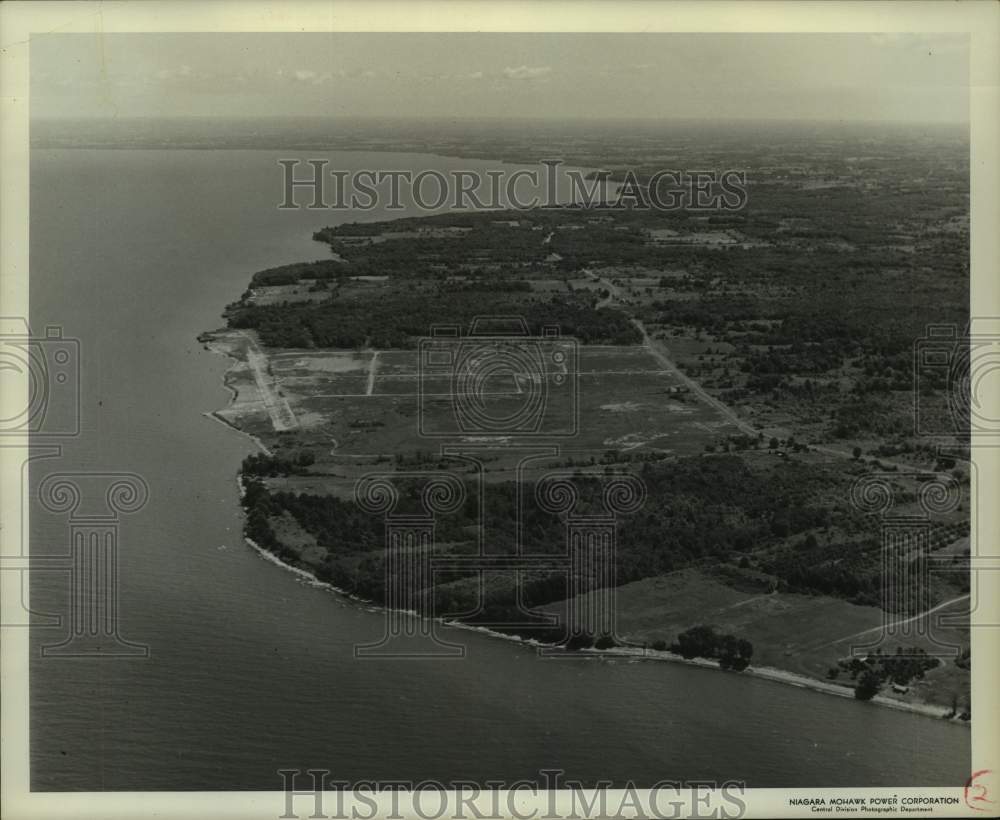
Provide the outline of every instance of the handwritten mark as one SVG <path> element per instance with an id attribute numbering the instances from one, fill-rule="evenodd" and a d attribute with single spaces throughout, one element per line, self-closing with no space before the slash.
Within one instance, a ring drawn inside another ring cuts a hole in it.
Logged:
<path id="1" fill-rule="evenodd" d="M 989 811 L 989 807 L 995 804 L 994 800 L 990 799 L 988 786 L 982 781 L 992 774 L 992 770 L 984 769 L 973 773 L 967 781 L 964 788 L 964 797 L 966 805 L 970 808 L 977 811 Z"/>

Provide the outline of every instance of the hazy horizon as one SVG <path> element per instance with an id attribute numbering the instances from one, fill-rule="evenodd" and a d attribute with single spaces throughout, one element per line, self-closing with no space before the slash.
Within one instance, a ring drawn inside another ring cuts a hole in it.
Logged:
<path id="1" fill-rule="evenodd" d="M 966 123 L 969 115 L 969 38 L 963 34 L 753 34 L 285 33 L 138 33 L 134 34 L 43 34 L 32 37 L 31 111 L 34 119 L 237 118 L 331 117 L 336 118 L 564 120 L 831 121 L 901 123 Z"/>
<path id="2" fill-rule="evenodd" d="M 945 121 L 939 120 L 896 120 L 788 117 L 683 117 L 679 116 L 659 117 L 596 117 L 576 116 L 556 117 L 526 116 L 512 117 L 467 115 L 463 116 L 423 115 L 416 114 L 392 116 L 383 116 L 356 114 L 346 115 L 270 114 L 262 113 L 254 115 L 208 114 L 189 115 L 185 114 L 119 115 L 112 119 L 119 121 L 197 121 L 208 120 L 238 122 L 312 120 L 350 122 L 415 122 L 438 123 L 444 122 L 461 123 L 491 122 L 502 123 L 522 122 L 543 123 L 629 123 L 658 124 L 681 123 L 723 125 L 727 123 L 796 124 L 842 124 L 846 126 L 932 126 L 966 128 L 969 124 L 968 120 Z M 98 115 L 67 116 L 32 114 L 31 120 L 37 122 L 106 122 L 110 118 Z"/>

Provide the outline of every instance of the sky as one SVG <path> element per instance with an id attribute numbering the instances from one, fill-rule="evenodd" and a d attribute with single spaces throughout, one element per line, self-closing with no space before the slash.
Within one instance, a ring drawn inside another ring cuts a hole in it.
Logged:
<path id="1" fill-rule="evenodd" d="M 326 116 L 600 118 L 797 119 L 938 122 L 968 121 L 968 41 L 965 35 L 931 34 L 426 34 L 312 33 L 154 34 L 42 34 L 31 38 L 31 110 L 35 117 L 239 116 Z"/>

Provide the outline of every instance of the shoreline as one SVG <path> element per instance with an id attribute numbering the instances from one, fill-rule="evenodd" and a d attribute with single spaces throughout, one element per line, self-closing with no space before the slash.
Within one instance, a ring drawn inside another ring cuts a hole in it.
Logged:
<path id="1" fill-rule="evenodd" d="M 198 341 L 203 345 L 204 349 L 214 354 L 222 356 L 229 360 L 230 364 L 222 375 L 222 385 L 230 394 L 226 408 L 234 406 L 239 394 L 230 382 L 229 375 L 240 361 L 238 358 L 208 337 L 215 331 L 199 336 Z M 253 442 L 256 447 L 267 456 L 274 455 L 265 444 L 257 437 L 241 429 L 223 417 L 219 410 L 203 411 L 202 416 L 213 420 Z"/>
<path id="2" fill-rule="evenodd" d="M 851 688 L 777 668 L 750 666 L 738 674 L 841 698 L 855 699 Z M 293 574 L 310 585 L 335 594 L 373 613 L 390 611 L 385 607 L 355 595 L 330 583 L 319 580 L 314 573 L 302 567 L 289 564 L 256 543 L 244 534 L 243 541 L 263 559 Z M 590 655 L 596 659 L 609 658 L 625 658 L 642 661 L 677 663 L 722 672 L 716 663 L 707 659 L 687 659 L 669 652 L 650 649 L 620 646 L 601 650 L 590 648 L 576 650 L 580 655 Z M 946 717 L 947 708 L 923 703 L 909 703 L 877 694 L 868 703 L 924 717 L 970 726 L 971 722 Z M 551 646 L 536 640 L 442 618 L 434 618 L 438 623 L 453 628 L 478 632 L 492 638 L 501 639 L 532 647 Z M 232 363 L 223 375 L 223 386 L 230 391 L 229 407 L 236 401 L 237 391 L 228 383 L 228 374 L 240 360 L 219 345 L 202 340 L 206 349 L 229 359 Z M 216 410 L 202 414 L 248 438 L 265 454 L 271 455 L 270 451 L 259 438 L 240 429 L 220 416 Z M 245 493 L 244 479 L 241 471 L 237 471 L 236 480 L 240 500 Z M 413 611 L 397 610 L 412 617 L 422 617 Z"/>
<path id="3" fill-rule="evenodd" d="M 715 661 L 702 658 L 687 659 L 667 651 L 634 646 L 617 646 L 606 649 L 587 648 L 575 650 L 575 654 L 589 656 L 595 659 L 622 658 L 638 661 L 678 663 L 716 671 L 750 676 L 758 679 L 856 701 L 853 688 L 779 668 L 750 666 L 738 673 L 721 669 Z M 387 613 L 390 609 L 321 580 L 307 568 L 288 563 L 243 534 L 243 540 L 259 557 L 291 573 L 309 585 L 332 593 L 372 613 Z M 971 722 L 948 716 L 948 708 L 921 702 L 910 703 L 878 694 L 866 702 L 879 706 L 928 718 L 971 726 Z M 554 644 L 546 644 L 537 640 L 435 616 L 434 621 L 444 626 L 480 633 L 492 638 L 515 642 L 524 646 L 556 648 Z M 242 361 L 223 345 L 215 343 L 213 335 L 221 331 L 209 331 L 197 337 L 206 350 L 226 357 L 231 362 L 222 377 L 223 387 L 230 392 L 227 408 L 234 405 L 240 393 L 230 384 L 229 374 Z M 264 454 L 271 456 L 271 452 L 259 438 L 241 429 L 223 417 L 218 410 L 202 414 L 247 438 Z M 240 500 L 246 493 L 242 471 L 237 470 L 236 479 Z M 411 610 L 391 610 L 416 618 L 424 617 Z M 241 504 L 241 512 L 245 522 L 246 516 Z"/>
<path id="4" fill-rule="evenodd" d="M 265 455 L 272 456 L 273 454 L 263 443 L 260 439 L 253 435 L 242 430 L 220 416 L 217 411 L 207 411 L 202 413 L 203 416 L 219 423 L 228 429 L 250 439 Z"/>
<path id="5" fill-rule="evenodd" d="M 739 672 L 721 669 L 715 661 L 702 658 L 687 659 L 670 652 L 636 647 L 618 646 L 607 649 L 586 648 L 575 650 L 575 654 L 592 657 L 596 660 L 623 658 L 637 661 L 673 663 L 696 667 L 716 672 L 746 676 L 855 701 L 854 689 L 792 672 L 772 667 L 749 667 Z M 371 613 L 399 612 L 414 618 L 424 617 L 411 610 L 394 610 L 353 594 L 328 582 L 321 581 L 308 569 L 288 563 L 244 535 L 243 540 L 259 557 L 292 574 L 309 585 L 341 597 Z M 907 703 L 879 694 L 866 703 L 924 717 L 970 727 L 972 722 L 947 717 L 948 708 L 924 703 Z M 557 648 L 556 645 L 436 616 L 433 621 L 447 627 L 479 633 L 491 638 L 517 643 L 523 646 Z M 242 474 L 238 472 L 236 477 L 241 499 L 245 491 Z"/>

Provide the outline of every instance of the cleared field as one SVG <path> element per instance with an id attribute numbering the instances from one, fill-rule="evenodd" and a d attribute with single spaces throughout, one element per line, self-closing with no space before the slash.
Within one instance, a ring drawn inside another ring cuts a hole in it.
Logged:
<path id="1" fill-rule="evenodd" d="M 296 284 L 273 286 L 259 286 L 254 289 L 252 294 L 248 299 L 249 303 L 260 306 L 279 304 L 287 302 L 319 302 L 327 298 L 329 294 L 325 287 L 313 290 L 313 282 L 304 281 Z"/>
<path id="2" fill-rule="evenodd" d="M 477 441 L 484 435 L 505 436 L 494 444 L 544 440 L 573 457 L 648 450 L 680 455 L 700 452 L 727 424 L 719 412 L 690 395 L 677 378 L 644 347 L 584 346 L 576 351 L 565 345 L 565 364 L 540 374 L 496 373 L 464 393 L 448 368 L 420 368 L 419 350 L 353 351 L 281 351 L 268 354 L 266 363 L 259 362 L 258 371 L 267 371 L 277 394 L 292 409 L 301 429 L 327 441 L 336 455 L 404 454 L 416 450 L 436 450 L 446 438 L 452 442 Z M 241 395 L 240 414 L 251 418 L 260 394 L 237 367 L 231 382 Z"/>
<path id="3" fill-rule="evenodd" d="M 235 359 L 226 379 L 234 394 L 231 405 L 216 415 L 230 424 L 260 438 L 277 454 L 309 450 L 315 461 L 304 473 L 271 478 L 273 488 L 351 498 L 357 479 L 367 473 L 407 464 L 432 469 L 437 465 L 462 472 L 468 465 L 442 462 L 442 446 L 474 446 L 482 455 L 486 482 L 509 481 L 518 475 L 533 478 L 551 469 L 571 466 L 586 472 L 603 472 L 610 464 L 647 456 L 658 458 L 701 453 L 727 429 L 724 417 L 693 395 L 646 348 L 638 346 L 582 346 L 565 367 L 562 382 L 549 381 L 557 372 L 552 370 L 541 381 L 501 374 L 480 387 L 478 410 L 493 418 L 512 417 L 528 422 L 536 410 L 541 421 L 537 427 L 516 425 L 508 429 L 459 425 L 458 413 L 470 413 L 470 402 L 457 399 L 450 370 L 421 374 L 417 350 L 263 350 L 253 345 L 255 369 L 246 362 L 253 342 L 252 334 L 231 331 L 214 335 L 213 344 Z M 273 409 L 275 402 L 288 407 L 296 427 L 275 428 Z M 540 456 L 525 469 L 520 463 L 530 452 Z M 270 402 L 265 400 L 260 388 L 262 380 L 269 386 Z"/>
<path id="4" fill-rule="evenodd" d="M 840 658 L 849 657 L 852 645 L 860 646 L 879 637 L 885 614 L 877 607 L 857 606 L 837 598 L 776 592 L 764 594 L 740 591 L 701 571 L 689 569 L 624 585 L 614 590 L 618 633 L 627 640 L 649 645 L 660 639 L 669 644 L 679 632 L 698 624 L 712 625 L 722 632 L 746 638 L 754 645 L 753 665 L 777 668 L 825 680 L 828 671 Z M 921 701 L 949 707 L 953 693 L 961 698 L 968 690 L 969 672 L 956 666 L 950 658 L 941 657 L 941 665 L 927 673 L 923 681 L 913 681 L 906 695 L 883 691 L 885 695 L 907 701 Z M 943 642 L 958 646 L 969 646 L 968 628 L 942 625 L 940 615 L 968 612 L 968 600 L 929 616 L 933 621 L 930 634 Z M 906 645 L 924 648 L 929 654 L 943 650 L 928 637 L 905 640 Z M 880 645 L 883 652 L 894 653 L 900 640 L 889 640 Z M 565 602 L 544 606 L 543 610 L 559 612 Z M 842 672 L 836 681 L 852 686 L 850 676 Z M 874 630 L 858 638 L 856 633 Z"/>

